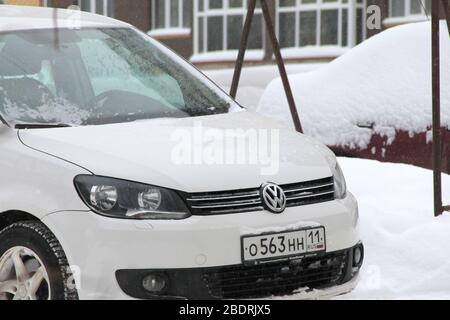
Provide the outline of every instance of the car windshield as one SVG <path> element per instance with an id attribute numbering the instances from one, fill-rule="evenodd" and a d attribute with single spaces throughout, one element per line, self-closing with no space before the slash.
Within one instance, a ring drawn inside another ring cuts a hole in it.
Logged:
<path id="1" fill-rule="evenodd" d="M 175 117 L 192 117 L 233 112 L 241 109 L 233 100 L 195 68 L 168 49 L 144 34 L 129 28 L 91 28 L 87 29 L 33 30 L 0 34 L 0 115 L 10 124 L 65 125 L 96 125 L 126 122 L 147 119 Z"/>

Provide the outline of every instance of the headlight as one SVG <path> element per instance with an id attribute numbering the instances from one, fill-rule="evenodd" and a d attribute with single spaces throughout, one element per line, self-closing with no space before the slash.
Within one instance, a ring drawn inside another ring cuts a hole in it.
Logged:
<path id="1" fill-rule="evenodd" d="M 75 186 L 83 201 L 95 212 L 109 217 L 131 219 L 149 219 L 172 220 L 184 219 L 190 216 L 189 210 L 176 192 L 163 188 L 117 179 L 94 176 L 80 175 L 75 178 Z"/>
<path id="2" fill-rule="evenodd" d="M 335 198 L 338 199 L 342 199 L 346 197 L 346 191 L 347 193 L 345 178 L 341 169 L 340 165 L 336 162 L 336 166 L 334 170 L 333 177 L 334 175 L 334 182 Z"/>

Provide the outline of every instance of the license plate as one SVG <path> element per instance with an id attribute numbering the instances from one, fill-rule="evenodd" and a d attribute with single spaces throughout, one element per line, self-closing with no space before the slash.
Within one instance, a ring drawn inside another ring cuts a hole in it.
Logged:
<path id="1" fill-rule="evenodd" d="M 241 239 L 243 262 L 255 262 L 267 260 L 274 260 L 298 256 L 326 251 L 325 227 L 317 227 L 315 228 L 311 228 L 286 232 L 265 234 L 256 236 L 243 236 Z"/>

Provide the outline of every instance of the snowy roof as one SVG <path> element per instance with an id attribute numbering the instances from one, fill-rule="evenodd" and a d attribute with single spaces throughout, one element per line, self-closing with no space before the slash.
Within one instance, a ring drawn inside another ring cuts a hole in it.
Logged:
<path id="1" fill-rule="evenodd" d="M 0 5 L 0 32 L 35 29 L 62 28 L 104 27 L 125 27 L 130 25 L 104 16 L 83 12 L 78 10 L 58 9 L 42 7 L 20 6 Z M 54 19 L 56 17 L 56 23 Z"/>
<path id="2" fill-rule="evenodd" d="M 411 134 L 428 131 L 431 126 L 432 112 L 431 73 L 431 31 L 429 21 L 400 26 L 389 29 L 369 39 L 334 61 L 312 72 L 289 76 L 305 132 L 331 146 L 343 146 L 355 148 L 366 148 L 374 133 L 388 137 L 388 143 L 394 140 L 398 129 Z M 292 127 L 292 122 L 281 82 L 279 78 L 270 83 L 262 97 L 257 112 L 280 119 Z M 450 128 L 450 41 L 444 20 L 441 25 L 441 93 L 442 124 Z"/>

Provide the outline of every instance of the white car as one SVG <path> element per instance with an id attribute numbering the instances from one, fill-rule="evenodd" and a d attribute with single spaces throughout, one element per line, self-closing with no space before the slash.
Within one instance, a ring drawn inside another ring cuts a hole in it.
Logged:
<path id="1" fill-rule="evenodd" d="M 246 111 L 191 65 L 165 47 L 129 25 L 109 18 L 70 10 L 5 6 L 0 10 L 0 299 L 218 299 L 265 298 L 296 295 L 300 298 L 320 298 L 346 293 L 354 288 L 363 259 L 363 248 L 358 232 L 358 208 L 356 200 L 346 189 L 345 181 L 334 154 L 324 146 L 298 133 L 280 127 L 269 120 Z M 251 156 L 249 161 L 212 161 L 196 149 L 216 147 L 228 155 L 239 148 L 218 146 L 221 134 L 235 132 L 238 140 L 246 136 L 245 132 L 272 136 L 271 150 L 277 152 L 269 168 Z"/>

